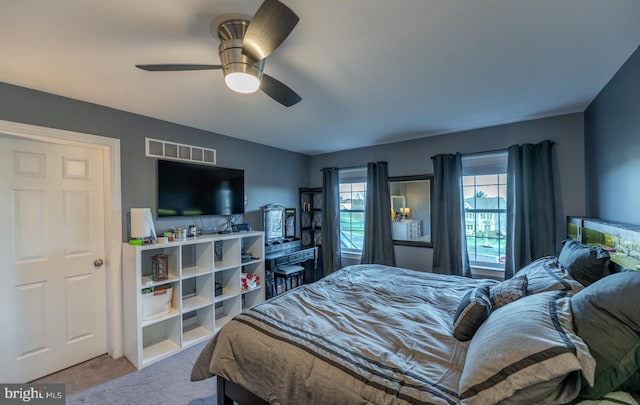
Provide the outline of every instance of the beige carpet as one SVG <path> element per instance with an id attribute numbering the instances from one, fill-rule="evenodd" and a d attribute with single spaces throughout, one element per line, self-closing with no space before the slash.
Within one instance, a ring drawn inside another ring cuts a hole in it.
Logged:
<path id="1" fill-rule="evenodd" d="M 190 382 L 190 376 L 192 367 L 198 355 L 206 343 L 204 342 L 140 370 L 127 373 L 119 377 L 84 390 L 67 395 L 66 405 L 86 404 L 95 405 L 130 405 L 162 404 L 181 405 L 216 405 L 216 379 L 212 378 L 197 382 Z"/>
<path id="2" fill-rule="evenodd" d="M 105 355 L 95 358 L 58 372 L 33 381 L 33 383 L 64 383 L 67 396 L 99 385 L 127 374 L 136 371 L 135 367 L 124 357 L 115 359 L 105 354 Z"/>

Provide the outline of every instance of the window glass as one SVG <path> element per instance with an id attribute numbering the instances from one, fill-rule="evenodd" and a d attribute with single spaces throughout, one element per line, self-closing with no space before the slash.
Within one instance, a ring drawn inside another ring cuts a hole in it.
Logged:
<path id="1" fill-rule="evenodd" d="M 466 161 L 463 157 L 463 200 L 465 215 L 465 229 L 469 259 L 471 265 L 503 269 L 505 260 L 507 231 L 506 224 L 507 183 L 506 166 L 507 157 L 506 153 L 495 153 L 485 156 L 474 156 L 472 165 L 465 166 Z"/>
<path id="2" fill-rule="evenodd" d="M 365 210 L 366 192 L 366 168 L 340 171 L 340 238 L 341 248 L 343 252 L 361 253 L 363 247 L 364 235 Z"/>

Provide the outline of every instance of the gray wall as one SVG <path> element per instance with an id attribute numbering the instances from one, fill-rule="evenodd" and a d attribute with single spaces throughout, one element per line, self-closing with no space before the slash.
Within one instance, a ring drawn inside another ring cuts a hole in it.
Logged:
<path id="1" fill-rule="evenodd" d="M 253 229 L 262 229 L 260 207 L 269 203 L 280 203 L 290 207 L 298 207 L 298 188 L 307 186 L 309 175 L 309 156 L 291 152 L 130 113 L 11 85 L 0 82 L 0 119 L 121 139 L 121 151 L 123 228 L 123 240 L 128 239 L 128 212 L 130 207 L 156 207 L 156 159 L 145 157 L 145 137 L 171 141 L 216 149 L 218 166 L 245 169 L 245 188 L 247 203 L 244 221 L 251 223 Z M 193 223 L 193 219 L 162 219 L 156 221 L 157 232 L 173 226 L 183 226 Z M 224 217 L 206 217 L 198 221 L 210 226 L 222 225 Z"/>
<path id="2" fill-rule="evenodd" d="M 121 111 L 11 85 L 0 83 L 0 119 L 112 137 L 121 139 L 122 187 L 122 204 L 124 214 L 132 207 L 155 207 L 155 159 L 144 157 L 144 138 L 149 137 L 216 149 L 219 166 L 245 169 L 248 205 L 245 219 L 256 229 L 262 229 L 259 208 L 265 204 L 275 202 L 292 207 L 298 207 L 298 187 L 322 186 L 320 168 L 331 166 L 343 167 L 364 166 L 368 161 L 385 160 L 389 162 L 389 176 L 399 176 L 433 173 L 431 156 L 440 153 L 471 153 L 505 148 L 516 143 L 533 143 L 548 139 L 555 142 L 558 200 L 558 240 L 564 238 L 564 216 L 569 215 L 585 215 L 585 192 L 583 114 L 575 114 L 522 122 L 372 147 L 356 149 L 311 157 Z M 431 270 L 431 248 L 395 247 L 398 265 L 421 270 Z M 159 230 L 174 226 L 181 226 L 192 221 L 183 222 L 164 219 L 157 222 Z M 127 238 L 128 226 L 125 215 L 123 226 L 123 240 Z"/>
<path id="3" fill-rule="evenodd" d="M 640 174 L 640 47 L 639 47 L 585 111 L 586 192 L 587 200 L 587 215 L 591 217 L 640 225 L 640 191 L 638 175 Z"/>
<path id="4" fill-rule="evenodd" d="M 363 166 L 370 161 L 389 161 L 389 176 L 428 174 L 434 173 L 431 156 L 442 153 L 473 153 L 507 148 L 513 144 L 534 143 L 547 139 L 555 142 L 556 195 L 558 200 L 557 215 L 557 238 L 560 242 L 565 236 L 565 216 L 570 215 L 581 216 L 585 214 L 584 131 L 582 113 L 560 116 L 449 134 L 390 144 L 312 156 L 310 171 L 312 187 L 322 185 L 321 167 L 340 167 Z M 402 247 L 396 246 L 396 260 L 398 265 L 425 271 L 431 271 L 431 262 L 432 248 Z"/>

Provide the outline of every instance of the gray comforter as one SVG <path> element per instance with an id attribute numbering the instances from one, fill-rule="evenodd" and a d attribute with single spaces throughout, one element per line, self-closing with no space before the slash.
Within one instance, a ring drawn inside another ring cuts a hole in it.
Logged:
<path id="1" fill-rule="evenodd" d="M 202 352 L 193 369 L 192 379 L 197 380 L 219 375 L 244 387 L 273 404 L 400 404 L 455 404 L 459 402 L 458 388 L 468 346 L 452 337 L 451 330 L 455 311 L 462 297 L 470 288 L 480 285 L 494 285 L 496 281 L 437 275 L 378 265 L 350 266 L 315 283 L 295 289 L 237 316 L 214 337 Z"/>

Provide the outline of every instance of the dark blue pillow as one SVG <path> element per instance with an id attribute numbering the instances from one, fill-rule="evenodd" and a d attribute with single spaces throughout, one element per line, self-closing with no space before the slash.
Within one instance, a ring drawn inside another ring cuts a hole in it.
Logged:
<path id="1" fill-rule="evenodd" d="M 558 262 L 570 273 L 573 278 L 585 286 L 587 286 L 606 276 L 610 273 L 609 268 L 610 254 L 600 246 L 589 246 L 570 239 L 566 240 L 558 258 Z"/>
<path id="2" fill-rule="evenodd" d="M 489 296 L 489 287 L 475 287 L 464 296 L 459 304 L 454 318 L 453 335 L 458 341 L 467 341 L 471 339 L 480 326 L 489 316 L 491 312 L 492 306 Z"/>

